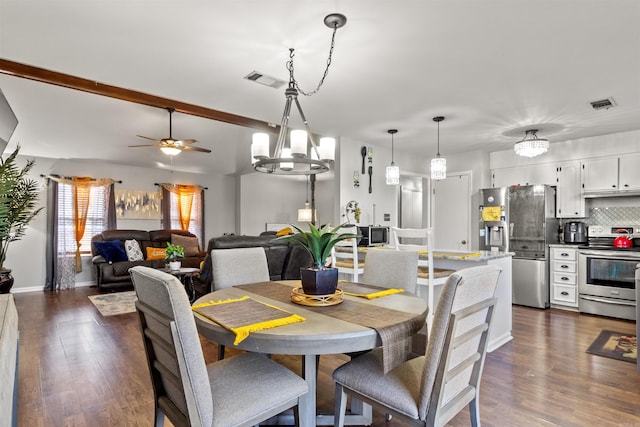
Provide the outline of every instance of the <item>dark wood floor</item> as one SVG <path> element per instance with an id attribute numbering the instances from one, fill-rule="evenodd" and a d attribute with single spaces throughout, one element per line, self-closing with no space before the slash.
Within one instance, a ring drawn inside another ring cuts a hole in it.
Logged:
<path id="1" fill-rule="evenodd" d="M 26 427 L 45 426 L 153 426 L 152 393 L 135 313 L 103 318 L 86 297 L 97 292 L 92 288 L 80 288 L 71 292 L 14 294 L 19 316 L 20 341 L 18 425 Z M 634 334 L 636 323 L 555 310 L 542 310 L 514 306 L 513 341 L 488 355 L 481 387 L 481 417 L 483 426 L 640 426 L 640 375 L 633 364 L 584 353 L 602 328 Z M 333 400 L 332 370 L 347 360 L 342 356 L 322 356 L 319 377 L 319 406 L 331 409 Z M 300 357 L 273 356 L 299 373 Z M 386 422 L 382 413 L 375 413 L 373 426 L 402 426 L 396 419 Z M 216 360 L 216 345 L 202 339 L 208 363 Z M 451 421 L 450 426 L 469 426 L 468 414 L 466 410 Z"/>

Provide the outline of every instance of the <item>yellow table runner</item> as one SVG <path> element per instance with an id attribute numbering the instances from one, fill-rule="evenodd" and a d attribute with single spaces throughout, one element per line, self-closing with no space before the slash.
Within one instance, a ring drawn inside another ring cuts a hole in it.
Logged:
<path id="1" fill-rule="evenodd" d="M 236 337 L 234 342 L 234 346 L 238 344 L 248 337 L 250 333 L 262 330 L 299 322 L 305 321 L 305 318 L 295 314 L 290 313 L 277 307 L 254 300 L 247 296 L 241 298 L 225 300 L 200 304 L 192 306 L 193 311 L 209 319 L 234 333 Z"/>
<path id="2" fill-rule="evenodd" d="M 405 292 L 405 289 L 390 288 L 385 290 L 369 293 L 362 293 L 343 291 L 344 294 L 347 295 L 369 299 L 372 299 L 381 297 L 394 294 Z"/>

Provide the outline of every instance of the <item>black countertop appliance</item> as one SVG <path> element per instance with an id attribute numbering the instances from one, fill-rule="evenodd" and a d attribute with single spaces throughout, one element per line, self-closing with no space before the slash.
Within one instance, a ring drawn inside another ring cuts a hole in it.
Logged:
<path id="1" fill-rule="evenodd" d="M 564 243 L 588 243 L 588 238 L 587 227 L 584 222 L 575 221 L 571 221 L 564 224 L 563 229 Z"/>

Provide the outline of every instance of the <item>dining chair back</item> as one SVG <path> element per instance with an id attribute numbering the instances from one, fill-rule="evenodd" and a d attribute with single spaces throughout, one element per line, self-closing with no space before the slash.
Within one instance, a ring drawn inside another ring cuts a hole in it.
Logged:
<path id="1" fill-rule="evenodd" d="M 365 260 L 360 259 L 358 250 L 357 239 L 353 238 L 340 241 L 334 247 L 331 252 L 331 264 L 333 268 L 338 268 L 338 274 L 347 275 L 352 282 L 358 282 L 360 276 L 364 271 Z M 348 226 L 342 227 L 341 233 L 349 233 L 358 234 L 358 229 L 355 225 L 350 227 Z"/>
<path id="2" fill-rule="evenodd" d="M 335 402 L 336 426 L 343 426 L 347 394 L 376 406 L 414 426 L 443 426 L 468 404 L 472 426 L 480 426 L 479 405 L 479 386 L 485 358 L 493 310 L 496 301 L 495 294 L 500 268 L 491 265 L 470 268 L 458 271 L 450 276 L 444 286 L 436 308 L 434 321 L 425 355 L 407 361 L 385 374 L 382 361 L 382 352 L 375 350 L 352 360 L 335 370 L 333 376 L 336 383 L 336 398 Z"/>
<path id="3" fill-rule="evenodd" d="M 288 369 L 259 354 L 246 353 L 206 366 L 193 314 L 184 288 L 177 278 L 161 271 L 143 266 L 131 268 L 130 273 L 137 297 L 136 305 L 154 394 L 155 412 L 155 426 L 163 426 L 165 416 L 176 426 L 248 426 L 255 425 L 287 409 L 297 406 L 299 398 L 307 392 L 307 383 Z"/>
<path id="4" fill-rule="evenodd" d="M 365 258 L 365 265 L 361 281 L 362 283 L 380 286 L 388 288 L 396 288 L 403 289 L 412 293 L 416 293 L 418 258 L 418 253 L 414 251 L 396 251 L 385 249 L 377 249 L 373 248 L 367 250 Z"/>
<path id="5" fill-rule="evenodd" d="M 212 274 L 212 289 L 217 290 L 233 286 L 258 282 L 270 281 L 268 264 L 264 248 L 260 247 L 250 247 L 246 248 L 214 249 L 211 252 Z"/>
<path id="6" fill-rule="evenodd" d="M 212 274 L 212 289 L 217 290 L 234 286 L 252 283 L 270 281 L 270 277 L 268 267 L 268 263 L 264 249 L 261 247 L 250 247 L 246 248 L 213 249 L 211 252 Z M 225 353 L 225 345 L 218 343 L 218 360 L 224 359 Z"/>

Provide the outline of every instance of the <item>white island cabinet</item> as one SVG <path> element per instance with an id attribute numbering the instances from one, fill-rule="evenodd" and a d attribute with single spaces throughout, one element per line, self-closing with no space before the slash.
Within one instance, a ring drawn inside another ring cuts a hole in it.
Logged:
<path id="1" fill-rule="evenodd" d="M 496 296 L 498 300 L 494 310 L 487 351 L 491 352 L 513 339 L 511 334 L 512 328 L 512 259 L 513 253 L 482 251 L 464 253 L 460 252 L 435 250 L 433 254 L 435 268 L 440 268 L 458 270 L 483 265 L 496 265 L 502 269 L 496 289 Z"/>
<path id="2" fill-rule="evenodd" d="M 550 246 L 550 258 L 551 262 L 550 275 L 550 299 L 551 307 L 567 309 L 577 311 L 578 307 L 577 266 L 577 261 L 578 245 L 569 245 L 555 244 Z"/>

